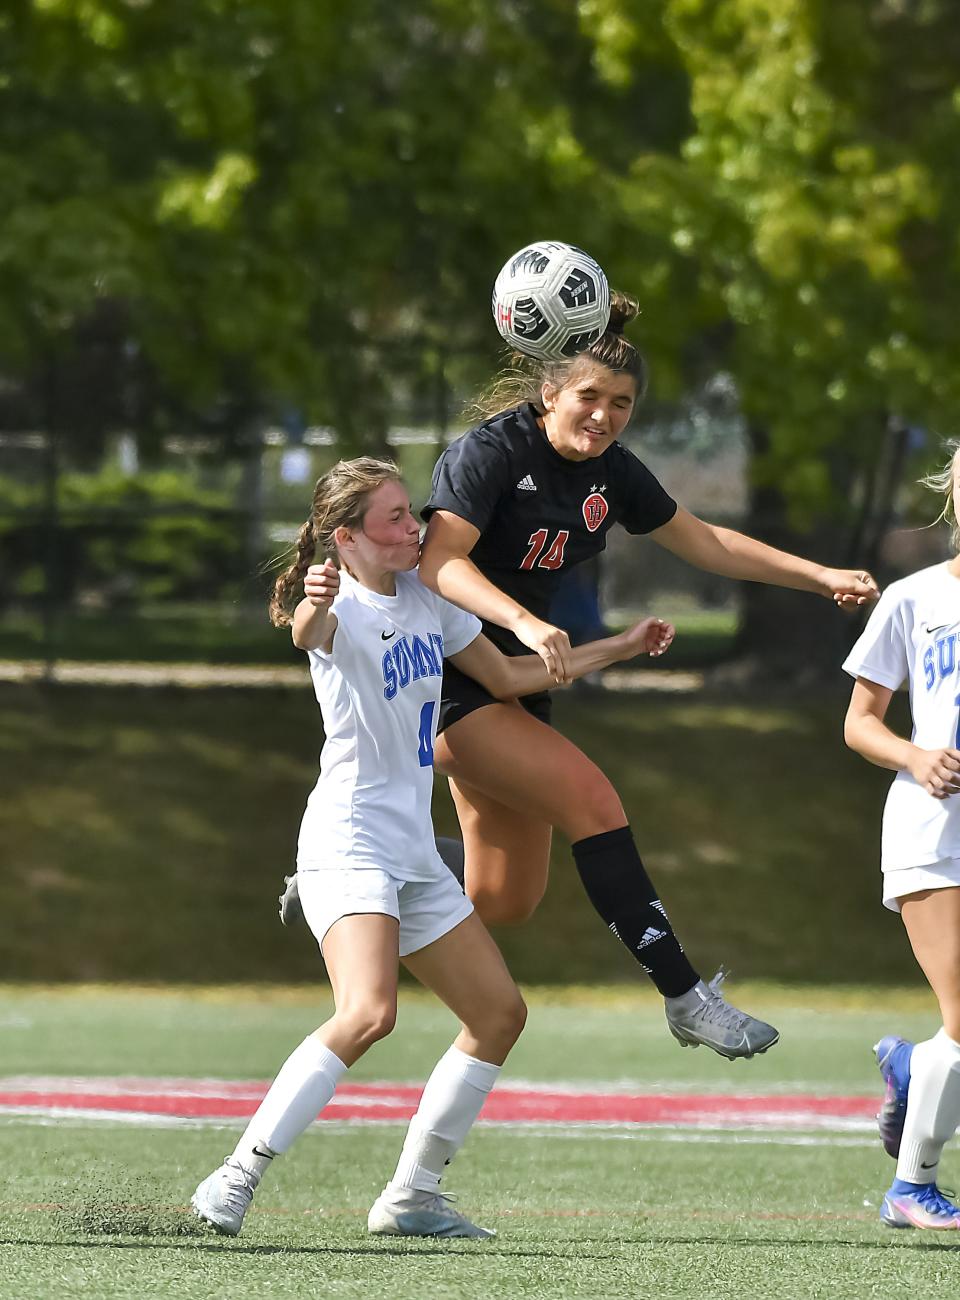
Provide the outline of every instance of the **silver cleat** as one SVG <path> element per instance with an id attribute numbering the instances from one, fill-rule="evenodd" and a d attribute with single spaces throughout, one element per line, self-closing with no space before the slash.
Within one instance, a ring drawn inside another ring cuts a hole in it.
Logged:
<path id="1" fill-rule="evenodd" d="M 197 1217 L 225 1235 L 236 1236 L 240 1231 L 246 1211 L 249 1207 L 259 1180 L 237 1162 L 228 1159 L 198 1186 L 191 1200 L 191 1205 Z"/>
<path id="2" fill-rule="evenodd" d="M 368 1215 L 368 1231 L 373 1234 L 382 1235 L 483 1239 L 495 1236 L 496 1232 L 474 1224 L 454 1208 L 449 1197 L 443 1194 L 408 1190 L 396 1191 L 386 1188 L 376 1200 Z"/>
<path id="3" fill-rule="evenodd" d="M 748 1058 L 766 1051 L 779 1040 L 779 1031 L 772 1026 L 738 1009 L 724 999 L 720 990 L 726 973 L 721 970 L 707 985 L 702 980 L 685 994 L 679 997 L 665 999 L 665 1014 L 670 1031 L 683 1047 L 705 1045 L 728 1059 Z"/>

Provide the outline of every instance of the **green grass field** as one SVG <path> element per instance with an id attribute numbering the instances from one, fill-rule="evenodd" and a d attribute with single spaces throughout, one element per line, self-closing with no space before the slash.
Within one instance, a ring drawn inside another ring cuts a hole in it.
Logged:
<path id="1" fill-rule="evenodd" d="M 289 934 L 274 919 L 276 895 L 293 861 L 300 816 L 316 775 L 321 729 L 306 675 L 301 688 L 252 690 L 0 686 L 0 919 L 0 979 L 218 981 L 237 979 L 291 983 L 317 978 L 317 947 L 304 928 Z M 841 687 L 833 696 L 644 695 L 600 691 L 560 694 L 557 725 L 612 774 L 645 861 L 691 958 L 708 976 L 724 961 L 738 976 L 796 982 L 907 984 L 918 977 L 898 919 L 879 905 L 879 819 L 890 776 L 844 750 L 839 730 L 845 704 Z M 631 980 L 636 967 L 588 906 L 564 838 L 556 836 L 548 895 L 530 923 L 497 935 L 516 975 L 529 984 Z M 456 819 L 444 782 L 438 780 L 433 812 L 438 834 L 456 834 Z"/>
<path id="2" fill-rule="evenodd" d="M 958 1262 L 950 1236 L 888 1231 L 877 1223 L 877 1206 L 894 1168 L 871 1134 L 653 1130 L 648 1128 L 478 1128 L 445 1180 L 469 1214 L 499 1231 L 493 1242 L 450 1242 L 373 1239 L 365 1235 L 365 1210 L 392 1169 L 404 1126 L 317 1126 L 302 1138 L 259 1191 L 240 1239 L 211 1237 L 185 1210 L 194 1186 L 232 1147 L 239 1124 L 224 1128 L 153 1128 L 87 1120 L 53 1123 L 11 1118 L 0 1121 L 0 1292 L 6 1300 L 50 1300 L 76 1296 L 198 1300 L 204 1297 L 609 1297 L 877 1297 L 950 1295 Z M 732 1065 L 704 1051 L 681 1051 L 666 1034 L 655 996 L 635 989 L 529 991 L 530 1023 L 505 1072 L 504 1083 L 521 1080 L 645 1091 L 880 1094 L 870 1046 L 883 1031 L 926 1037 L 936 1025 L 929 995 L 916 991 L 794 989 L 738 985 L 737 1000 L 773 1018 L 783 1031 L 783 1042 L 764 1058 Z M 326 989 L 163 990 L 0 988 L 0 1071 L 4 1075 L 158 1075 L 268 1079 L 295 1043 L 329 1010 Z M 420 994 L 404 994 L 398 1031 L 356 1066 L 351 1080 L 421 1081 L 452 1037 L 452 1018 Z M 947 1185 L 959 1166 L 949 1152 L 943 1166 Z"/>

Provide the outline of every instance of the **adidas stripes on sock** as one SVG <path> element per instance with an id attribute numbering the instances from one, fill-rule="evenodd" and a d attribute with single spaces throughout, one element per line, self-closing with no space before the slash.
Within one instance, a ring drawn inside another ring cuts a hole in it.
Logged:
<path id="1" fill-rule="evenodd" d="M 629 825 L 577 841 L 572 847 L 576 865 L 591 903 L 614 934 L 631 952 L 664 997 L 679 997 L 698 984 L 699 976 L 686 957 L 636 849 Z"/>
<path id="2" fill-rule="evenodd" d="M 910 1078 L 907 1109 L 897 1166 L 897 1178 L 906 1182 L 927 1184 L 936 1181 L 937 1169 L 944 1145 L 953 1135 L 960 1123 L 960 1046 L 941 1028 L 933 1038 L 915 1045 L 910 1059 Z"/>

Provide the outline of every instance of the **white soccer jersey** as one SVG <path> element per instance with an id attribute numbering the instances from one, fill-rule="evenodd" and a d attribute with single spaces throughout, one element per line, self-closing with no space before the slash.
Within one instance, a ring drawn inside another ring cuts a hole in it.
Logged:
<path id="1" fill-rule="evenodd" d="M 465 649 L 481 631 L 480 621 L 427 589 L 416 572 L 396 573 L 396 596 L 385 596 L 363 587 L 344 570 L 332 609 L 338 620 L 331 653 L 309 650 L 310 669 L 326 732 L 319 779 L 309 798 L 299 837 L 298 870 L 346 864 L 380 866 L 399 880 L 430 880 L 448 872 L 436 850 L 431 817 L 433 758 L 444 658 Z"/>
<path id="2" fill-rule="evenodd" d="M 892 584 L 881 597 L 866 627 L 842 666 L 850 674 L 896 690 L 908 679 L 913 724 L 912 741 L 922 748 L 960 747 L 960 580 L 951 574 L 945 562 L 920 571 Z M 960 858 L 960 794 L 939 801 L 926 793 L 907 772 L 897 773 L 885 804 L 882 837 L 882 866 L 884 871 L 926 865 L 948 858 Z"/>

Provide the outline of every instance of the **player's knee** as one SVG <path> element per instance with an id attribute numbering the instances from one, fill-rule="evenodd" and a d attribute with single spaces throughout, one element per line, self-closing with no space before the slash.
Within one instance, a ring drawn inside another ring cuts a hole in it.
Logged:
<path id="1" fill-rule="evenodd" d="M 485 925 L 516 925 L 523 924 L 532 917 L 543 896 L 544 889 L 519 889 L 503 890 L 482 886 L 471 892 L 471 896 L 475 909 Z"/>
<path id="2" fill-rule="evenodd" d="M 490 1000 L 475 1020 L 468 1027 L 482 1047 L 482 1051 L 502 1057 L 509 1052 L 520 1036 L 526 1023 L 527 1009 L 519 990 L 515 988 L 500 998 Z"/>
<path id="3" fill-rule="evenodd" d="M 375 1043 L 385 1038 L 392 1032 L 396 1025 L 397 1011 L 396 1002 L 371 1002 L 352 1008 L 342 1017 L 347 1023 L 350 1036 L 359 1049 L 365 1050 Z"/>
<path id="4" fill-rule="evenodd" d="M 566 824 L 563 828 L 572 842 L 619 828 L 628 822 L 623 807 L 616 790 L 602 772 L 595 770 L 588 778 L 578 785 L 576 800 L 570 801 Z"/>
<path id="5" fill-rule="evenodd" d="M 519 1038 L 525 1026 L 527 1018 L 527 1007 L 518 989 L 515 988 L 511 997 L 505 1004 L 501 1011 L 501 1031 L 508 1046 L 512 1047 Z"/>

